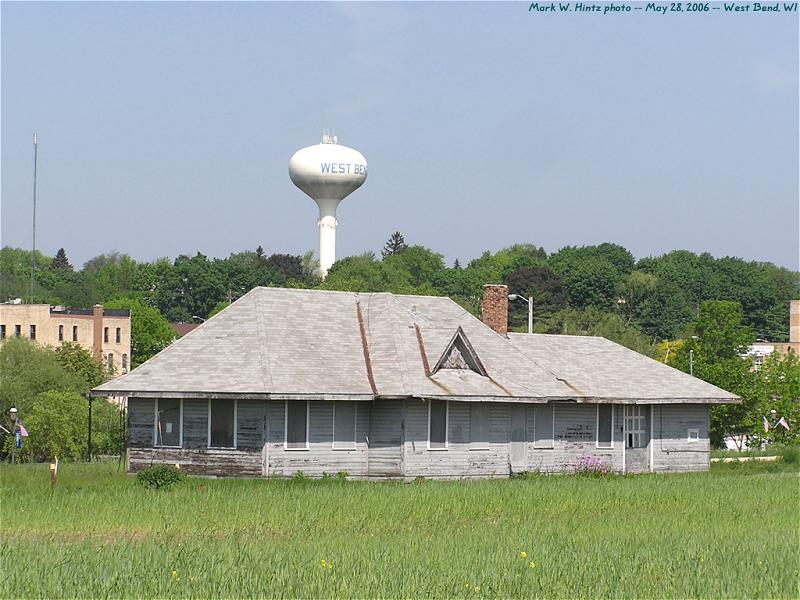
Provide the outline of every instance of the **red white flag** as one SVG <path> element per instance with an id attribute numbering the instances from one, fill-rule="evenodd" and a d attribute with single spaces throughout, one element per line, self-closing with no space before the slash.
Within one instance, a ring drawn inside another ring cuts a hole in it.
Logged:
<path id="1" fill-rule="evenodd" d="M 765 432 L 768 432 L 769 430 L 769 423 L 766 417 L 763 417 L 763 427 Z"/>
<path id="2" fill-rule="evenodd" d="M 790 429 L 788 423 L 785 419 L 784 417 L 781 417 L 777 424 L 782 426 L 787 430 L 789 430 Z"/>
<path id="3" fill-rule="evenodd" d="M 19 429 L 20 435 L 23 437 L 28 437 L 28 433 L 27 431 L 21 422 L 17 419 L 16 424 Z"/>

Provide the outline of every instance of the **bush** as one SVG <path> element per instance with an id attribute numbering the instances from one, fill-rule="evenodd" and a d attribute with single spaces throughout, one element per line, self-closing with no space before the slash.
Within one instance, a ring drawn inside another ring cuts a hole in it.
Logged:
<path id="1" fill-rule="evenodd" d="M 137 475 L 137 482 L 144 486 L 153 489 L 166 489 L 180 482 L 185 479 L 185 475 L 179 468 L 163 464 L 157 464 L 140 471 Z"/>
<path id="2" fill-rule="evenodd" d="M 800 463 L 800 448 L 795 446 L 788 446 L 780 450 L 781 460 L 787 464 L 796 464 Z"/>
<path id="3" fill-rule="evenodd" d="M 23 438 L 21 449 L 17 453 L 20 460 L 34 462 L 50 462 L 57 456 L 61 460 L 79 460 L 87 456 L 88 418 L 88 402 L 83 396 L 75 392 L 47 391 L 37 395 L 27 412 L 20 419 L 30 436 Z M 123 447 L 122 414 L 118 408 L 103 398 L 94 398 L 93 403 L 93 420 L 92 425 L 93 455 L 120 453 Z M 6 436 L 3 451 L 5 455 L 9 454 L 14 440 L 13 436 Z"/>

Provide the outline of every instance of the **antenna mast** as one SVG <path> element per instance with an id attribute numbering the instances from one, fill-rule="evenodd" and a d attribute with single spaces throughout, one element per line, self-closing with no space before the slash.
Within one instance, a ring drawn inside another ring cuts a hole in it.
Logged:
<path id="1" fill-rule="evenodd" d="M 37 185 L 38 142 L 37 134 L 35 132 L 33 137 L 34 151 L 34 161 L 33 184 L 33 223 L 32 246 L 31 284 L 31 305 L 35 302 L 34 298 L 36 261 L 35 255 L 36 247 L 36 207 Z"/>

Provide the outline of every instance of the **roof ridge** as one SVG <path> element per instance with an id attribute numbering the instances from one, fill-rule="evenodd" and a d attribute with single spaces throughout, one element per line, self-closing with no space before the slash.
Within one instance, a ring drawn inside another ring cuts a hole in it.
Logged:
<path id="1" fill-rule="evenodd" d="M 261 383 L 265 392 L 268 392 L 273 389 L 272 370 L 267 349 L 269 346 L 269 331 L 263 319 L 263 311 L 259 309 L 258 303 L 254 301 L 253 308 L 256 312 L 256 320 L 258 331 L 259 346 L 258 351 L 260 355 L 260 360 L 262 368 L 262 379 Z"/>
<path id="2" fill-rule="evenodd" d="M 397 326 L 396 311 L 398 302 L 395 294 L 390 294 L 387 298 L 387 312 L 389 312 L 389 320 L 392 333 L 392 343 L 398 367 L 398 371 L 400 375 L 401 385 L 403 390 L 408 390 L 407 375 L 404 367 L 405 361 L 401 359 L 401 351 L 402 345 L 399 341 L 400 335 Z"/>

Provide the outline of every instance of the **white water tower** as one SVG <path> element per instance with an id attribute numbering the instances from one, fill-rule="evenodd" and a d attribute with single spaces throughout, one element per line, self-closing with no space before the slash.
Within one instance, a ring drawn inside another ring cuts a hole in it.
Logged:
<path id="1" fill-rule="evenodd" d="M 326 133 L 322 139 L 322 143 L 299 150 L 291 158 L 289 164 L 289 175 L 292 182 L 300 189 L 315 201 L 319 209 L 319 241 L 320 275 L 324 278 L 335 259 L 335 250 L 336 210 L 340 202 L 363 184 L 367 176 L 367 161 L 359 151 L 337 144 L 337 138 Z"/>

